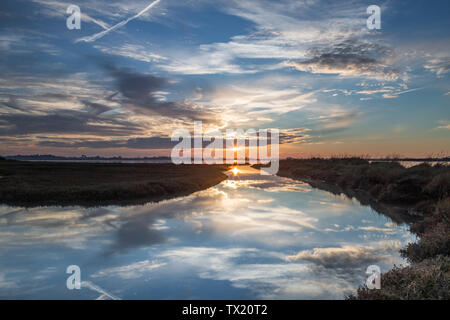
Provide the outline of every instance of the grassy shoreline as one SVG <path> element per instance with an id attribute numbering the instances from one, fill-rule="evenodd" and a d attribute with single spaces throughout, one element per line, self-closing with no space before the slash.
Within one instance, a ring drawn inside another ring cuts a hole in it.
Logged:
<path id="1" fill-rule="evenodd" d="M 42 206 L 71 206 L 76 205 L 90 207 L 109 205 L 126 205 L 141 204 L 185 195 L 214 186 L 227 178 L 223 171 L 227 170 L 227 166 L 189 165 L 176 165 L 169 163 L 158 164 L 154 163 L 66 163 L 44 162 L 29 162 L 2 160 L 0 164 L 0 203 L 15 206 L 31 207 Z"/>
<path id="2" fill-rule="evenodd" d="M 357 158 L 327 159 L 281 160 L 278 175 L 304 181 L 315 187 L 338 194 L 342 193 L 359 200 L 362 204 L 372 206 L 376 211 L 387 215 L 395 221 L 408 223 L 411 231 L 419 237 L 418 242 L 410 244 L 399 252 L 410 262 L 410 266 L 402 268 L 396 267 L 381 276 L 381 290 L 370 290 L 364 286 L 359 288 L 355 295 L 351 295 L 346 299 L 450 299 L 450 167 L 441 165 L 431 166 L 426 163 L 406 169 L 396 162 L 372 162 Z"/>

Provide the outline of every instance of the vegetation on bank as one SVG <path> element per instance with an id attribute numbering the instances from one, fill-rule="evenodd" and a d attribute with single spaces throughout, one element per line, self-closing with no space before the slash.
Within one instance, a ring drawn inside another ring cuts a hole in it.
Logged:
<path id="1" fill-rule="evenodd" d="M 450 167 L 443 165 L 432 166 L 425 163 L 410 168 L 406 168 L 396 162 L 371 162 L 358 158 L 351 158 L 347 159 L 323 159 L 291 160 L 281 161 L 278 175 L 301 179 L 310 182 L 323 182 L 337 186 L 344 192 L 348 190 L 360 191 L 378 202 L 388 204 L 408 207 L 410 215 L 414 210 L 418 213 L 431 213 L 437 201 L 450 195 Z"/>
<path id="2" fill-rule="evenodd" d="M 358 289 L 356 295 L 350 295 L 347 299 L 450 299 L 450 166 L 422 164 L 407 169 L 396 162 L 372 162 L 358 158 L 348 158 L 346 159 L 316 159 L 280 161 L 279 175 L 305 181 L 316 187 L 336 193 L 343 193 L 356 198 L 364 204 L 369 204 L 376 210 L 389 216 L 399 222 L 409 222 L 411 232 L 415 233 L 419 239 L 417 243 L 412 243 L 401 250 L 401 255 L 410 262 L 410 267 L 396 267 L 381 276 L 381 290 L 370 290 L 365 286 Z"/>
<path id="3" fill-rule="evenodd" d="M 176 165 L 168 163 L 161 164 L 151 163 L 73 163 L 34 162 L 8 161 L 0 161 L 0 203 L 9 205 L 29 207 L 51 205 L 63 206 L 76 205 L 89 206 L 138 204 L 185 195 L 216 185 L 228 177 L 223 173 L 227 168 L 226 166 L 190 165 Z"/>
<path id="4" fill-rule="evenodd" d="M 369 289 L 365 286 L 358 289 L 356 295 L 349 295 L 348 300 L 421 300 L 425 299 L 440 300 L 446 300 L 450 299 L 450 257 L 446 256 L 436 256 L 436 257 L 424 260 L 407 267 L 400 268 L 396 266 L 387 273 L 382 274 L 380 290 L 373 289 Z"/>

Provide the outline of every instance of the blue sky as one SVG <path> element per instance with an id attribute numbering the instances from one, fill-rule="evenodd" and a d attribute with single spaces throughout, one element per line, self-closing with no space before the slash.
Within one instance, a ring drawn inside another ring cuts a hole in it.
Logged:
<path id="1" fill-rule="evenodd" d="M 163 0 L 155 2 L 143 0 L 117 1 L 58 1 L 54 0 L 6 1 L 0 3 L 0 154 L 32 154 L 36 153 L 143 156 L 168 154 L 170 135 L 175 128 L 192 128 L 194 120 L 202 120 L 206 129 L 280 128 L 283 144 L 280 148 L 282 156 L 353 154 L 424 156 L 432 154 L 449 154 L 450 148 L 450 23 L 447 14 L 450 8 L 448 1 L 324 1 L 320 0 L 278 1 L 185 1 Z M 66 28 L 67 7 L 72 4 L 79 5 L 82 15 L 80 31 Z M 366 8 L 373 3 L 381 7 L 381 30 L 368 30 Z M 128 19 L 127 23 L 113 30 L 108 28 Z M 91 37 L 103 31 L 103 37 Z"/>

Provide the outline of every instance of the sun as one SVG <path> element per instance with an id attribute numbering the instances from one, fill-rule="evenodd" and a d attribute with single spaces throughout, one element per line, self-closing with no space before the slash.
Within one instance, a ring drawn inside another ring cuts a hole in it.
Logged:
<path id="1" fill-rule="evenodd" d="M 235 167 L 231 170 L 235 176 L 238 175 L 239 171 L 240 170 L 236 167 Z"/>

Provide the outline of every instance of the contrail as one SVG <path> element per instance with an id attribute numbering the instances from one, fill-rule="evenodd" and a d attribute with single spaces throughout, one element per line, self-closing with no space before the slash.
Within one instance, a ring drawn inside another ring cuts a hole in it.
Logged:
<path id="1" fill-rule="evenodd" d="M 420 87 L 418 88 L 410 89 L 408 90 L 396 93 L 394 94 L 398 95 L 406 93 L 413 92 L 415 91 L 424 89 L 426 87 Z"/>
<path id="2" fill-rule="evenodd" d="M 399 92 L 386 93 L 384 94 L 383 95 L 384 98 L 396 98 L 400 95 L 407 93 L 416 91 L 421 90 L 426 88 L 426 86 L 424 87 L 415 88 Z"/>
<path id="3" fill-rule="evenodd" d="M 108 298 L 112 300 L 121 300 L 120 298 L 111 294 L 107 292 L 103 289 L 93 283 L 89 281 L 82 281 L 81 286 L 84 287 L 88 288 L 101 294 L 97 299 L 103 299 L 107 297 Z"/>
<path id="4" fill-rule="evenodd" d="M 160 2 L 160 0 L 156 0 L 149 5 L 141 11 L 135 15 L 127 19 L 120 22 L 113 26 L 91 36 L 83 37 L 76 40 L 75 42 L 82 42 L 80 41 L 88 42 L 92 42 L 102 37 L 108 33 L 127 24 L 129 22 L 139 17 L 156 5 Z"/>
<path id="5" fill-rule="evenodd" d="M 104 29 L 108 29 L 109 27 L 106 23 L 100 20 L 97 20 L 93 18 L 86 14 L 82 13 L 81 14 L 82 20 L 89 21 L 94 23 L 98 25 Z"/>

